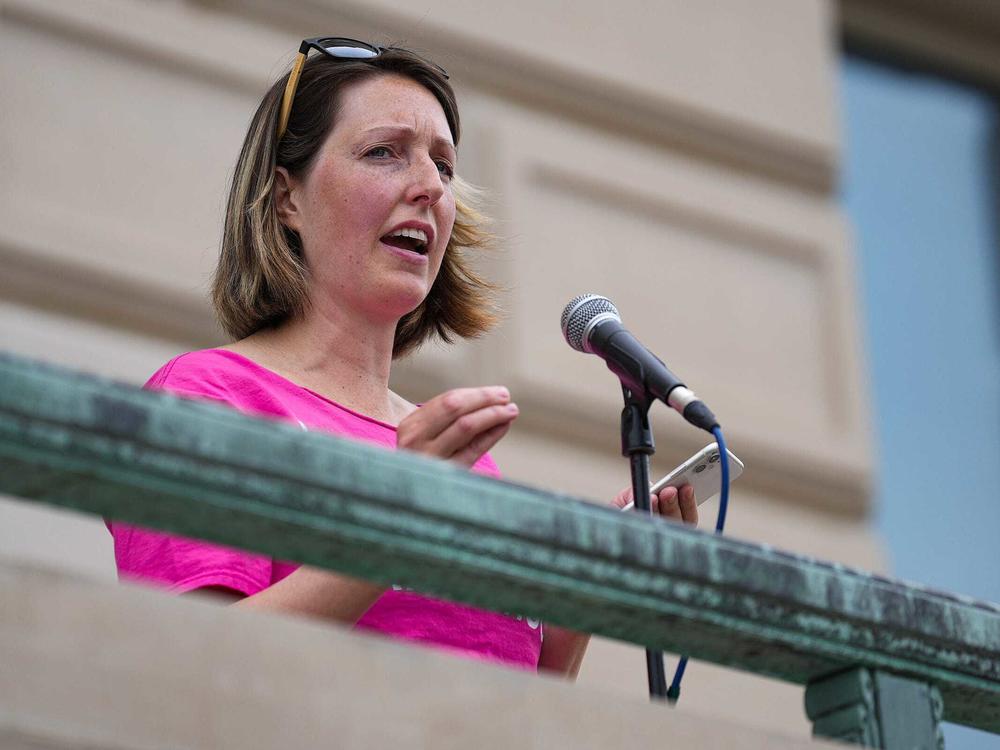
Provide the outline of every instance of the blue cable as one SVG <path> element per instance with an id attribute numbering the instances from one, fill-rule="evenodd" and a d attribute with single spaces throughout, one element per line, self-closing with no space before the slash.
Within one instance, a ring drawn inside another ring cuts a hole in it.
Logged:
<path id="1" fill-rule="evenodd" d="M 715 426 L 712 431 L 716 439 L 719 451 L 722 472 L 720 500 L 715 531 L 718 535 L 723 533 L 728 504 L 730 473 L 730 469 L 727 450 L 721 427 Z"/>
<path id="2" fill-rule="evenodd" d="M 730 469 L 727 449 L 721 428 L 717 424 L 712 430 L 718 446 L 722 472 L 720 500 L 715 530 L 716 535 L 723 533 L 728 505 Z M 670 686 L 667 692 L 667 699 L 673 705 L 679 699 L 681 682 L 688 662 L 688 656 L 682 656 L 679 662 Z"/>

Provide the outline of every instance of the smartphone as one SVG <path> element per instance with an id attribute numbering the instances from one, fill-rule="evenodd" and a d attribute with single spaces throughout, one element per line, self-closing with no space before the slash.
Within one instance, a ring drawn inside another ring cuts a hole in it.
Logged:
<path id="1" fill-rule="evenodd" d="M 679 488 L 686 484 L 691 484 L 694 488 L 697 504 L 700 505 L 721 492 L 721 466 L 717 444 L 713 442 L 706 446 L 650 487 L 650 493 L 657 493 L 667 486 Z M 743 473 L 744 465 L 732 452 L 727 450 L 729 459 L 730 485 Z M 634 506 L 634 502 L 629 502 L 622 510 L 631 510 Z"/>

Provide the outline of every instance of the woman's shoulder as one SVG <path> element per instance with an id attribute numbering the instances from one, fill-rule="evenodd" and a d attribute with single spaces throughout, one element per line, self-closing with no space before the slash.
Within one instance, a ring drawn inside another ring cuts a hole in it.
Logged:
<path id="1" fill-rule="evenodd" d="M 190 396 L 227 400 L 235 393 L 245 392 L 248 385 L 261 383 L 267 373 L 251 361 L 234 352 L 219 347 L 183 353 L 173 358 L 156 371 L 143 386 L 151 390 L 164 390 Z"/>

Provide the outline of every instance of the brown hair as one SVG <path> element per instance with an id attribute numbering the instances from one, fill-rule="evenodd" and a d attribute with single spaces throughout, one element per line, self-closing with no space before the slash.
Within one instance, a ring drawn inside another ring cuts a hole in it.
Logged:
<path id="1" fill-rule="evenodd" d="M 219 321 L 226 333 L 237 340 L 301 313 L 308 304 L 305 268 L 300 237 L 280 221 L 273 195 L 275 168 L 280 165 L 296 176 L 306 175 L 334 123 L 339 105 L 339 93 L 348 85 L 383 74 L 409 77 L 430 91 L 442 106 L 456 147 L 460 136 L 460 122 L 455 95 L 445 76 L 435 67 L 409 51 L 390 48 L 377 57 L 364 61 L 333 59 L 321 54 L 309 58 L 303 68 L 286 132 L 276 144 L 277 121 L 288 74 L 276 81 L 265 95 L 251 121 L 234 173 L 229 193 L 220 254 L 210 294 Z M 408 353 L 435 335 L 449 343 L 454 335 L 466 338 L 482 334 L 496 322 L 492 304 L 493 286 L 471 269 L 464 251 L 489 246 L 493 237 L 487 231 L 487 220 L 475 206 L 476 190 L 456 176 L 450 182 L 456 198 L 456 218 L 437 278 L 423 303 L 398 321 L 392 356 Z"/>

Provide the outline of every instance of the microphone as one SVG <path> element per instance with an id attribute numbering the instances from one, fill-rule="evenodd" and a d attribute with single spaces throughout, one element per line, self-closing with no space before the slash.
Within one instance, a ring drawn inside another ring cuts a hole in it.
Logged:
<path id="1" fill-rule="evenodd" d="M 664 363 L 639 342 L 623 325 L 617 309 L 608 298 L 594 294 L 584 294 L 576 297 L 567 304 L 561 316 L 561 325 L 564 337 L 571 347 L 578 351 L 595 354 L 604 360 L 608 368 L 618 376 L 624 386 L 635 393 L 642 393 L 660 400 L 677 411 L 691 424 L 710 432 L 720 424 L 706 405 L 671 372 Z"/>

